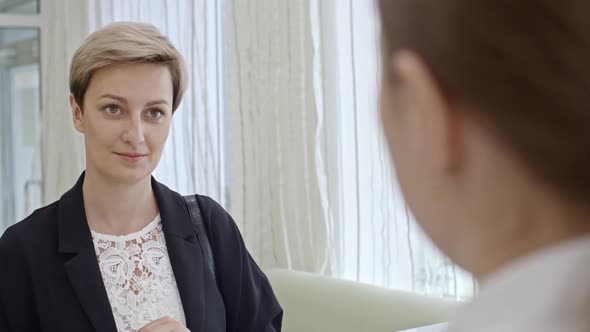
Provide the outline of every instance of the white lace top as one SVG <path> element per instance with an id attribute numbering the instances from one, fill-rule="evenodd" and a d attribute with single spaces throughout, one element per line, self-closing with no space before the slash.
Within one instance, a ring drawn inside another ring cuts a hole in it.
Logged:
<path id="1" fill-rule="evenodd" d="M 92 231 L 94 246 L 103 280 L 111 305 L 117 328 L 119 332 L 135 332 L 150 322 L 164 316 L 169 316 L 186 326 L 186 322 L 180 296 L 170 262 L 159 214 L 150 224 L 138 232 L 122 236 L 111 236 Z"/>

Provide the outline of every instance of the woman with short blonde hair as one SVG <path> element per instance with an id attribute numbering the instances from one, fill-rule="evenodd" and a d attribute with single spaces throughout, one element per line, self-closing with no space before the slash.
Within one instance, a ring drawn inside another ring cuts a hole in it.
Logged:
<path id="1" fill-rule="evenodd" d="M 139 331 L 143 332 L 198 331 L 272 332 L 281 330 L 282 310 L 267 279 L 248 253 L 236 224 L 224 209 L 211 199 L 202 195 L 182 196 L 154 179 L 151 175 L 159 161 L 170 130 L 172 116 L 179 106 L 185 89 L 187 72 L 182 56 L 165 36 L 148 23 L 115 23 L 98 30 L 87 38 L 72 59 L 70 77 L 72 118 L 76 129 L 84 135 L 86 151 L 86 169 L 75 185 L 56 202 L 34 212 L 24 220 L 9 228 L 0 240 L 0 330 L 8 332 L 59 331 Z"/>

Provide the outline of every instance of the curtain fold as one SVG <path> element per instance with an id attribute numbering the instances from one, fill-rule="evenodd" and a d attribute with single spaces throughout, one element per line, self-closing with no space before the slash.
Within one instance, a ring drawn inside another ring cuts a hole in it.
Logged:
<path id="1" fill-rule="evenodd" d="M 44 204 L 49 204 L 56 200 L 74 184 L 84 167 L 85 160 L 83 138 L 74 128 L 69 104 L 69 66 L 71 58 L 78 47 L 89 31 L 87 18 L 88 0 L 53 0 L 43 2 L 42 16 L 46 34 L 41 36 L 42 50 L 42 132 L 43 188 L 43 196 Z"/>
<path id="2" fill-rule="evenodd" d="M 293 1 L 258 0 L 254 1 L 228 1 L 226 5 L 227 37 L 227 110 L 230 123 L 228 132 L 231 155 L 229 164 L 231 189 L 229 193 L 231 211 L 238 221 L 250 249 L 263 267 L 279 267 L 310 271 L 321 271 L 327 268 L 328 253 L 326 231 L 316 169 L 316 135 L 319 121 L 314 97 L 313 52 L 309 1 Z"/>
<path id="3" fill-rule="evenodd" d="M 230 159 L 230 201 L 233 214 L 237 216 L 249 246 L 265 267 L 278 267 L 315 272 L 390 287 L 449 297 L 471 297 L 474 291 L 473 279 L 450 262 L 424 235 L 407 208 L 397 184 L 379 122 L 378 99 L 380 76 L 379 25 L 374 1 L 305 0 L 301 1 L 252 0 L 248 1 L 229 1 L 226 16 L 228 31 L 228 100 Z"/>

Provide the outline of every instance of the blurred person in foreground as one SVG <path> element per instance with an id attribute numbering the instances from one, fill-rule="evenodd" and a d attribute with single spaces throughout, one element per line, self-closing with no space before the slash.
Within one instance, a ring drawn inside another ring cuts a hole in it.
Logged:
<path id="1" fill-rule="evenodd" d="M 450 332 L 539 332 L 590 332 L 590 2 L 581 0 L 455 0 L 441 1 L 419 0 L 379 0 L 382 29 L 382 67 L 381 118 L 402 190 L 419 224 L 440 248 L 458 264 L 475 275 L 480 282 L 481 292 L 451 323 Z"/>

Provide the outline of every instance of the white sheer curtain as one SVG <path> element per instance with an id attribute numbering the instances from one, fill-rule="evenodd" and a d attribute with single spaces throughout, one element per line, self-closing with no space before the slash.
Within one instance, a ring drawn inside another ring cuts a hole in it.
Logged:
<path id="1" fill-rule="evenodd" d="M 84 149 L 82 136 L 74 129 L 69 104 L 69 95 L 68 78 L 70 59 L 89 31 L 87 17 L 82 14 L 87 12 L 87 1 L 73 0 L 53 0 L 43 2 L 42 13 L 45 34 L 41 36 L 42 51 L 42 131 L 43 189 L 43 196 L 44 204 L 48 204 L 56 200 L 73 185 L 79 175 L 84 168 Z"/>
<path id="2" fill-rule="evenodd" d="M 190 72 L 190 88 L 175 118 L 165 153 L 155 175 L 161 181 L 184 194 L 196 192 L 212 196 L 227 208 L 236 220 L 251 252 L 264 269 L 279 267 L 313 272 L 435 295 L 454 297 L 471 296 L 475 287 L 472 278 L 455 267 L 426 238 L 413 220 L 397 188 L 378 122 L 377 99 L 379 82 L 378 27 L 373 0 L 228 0 L 222 1 L 194 0 L 96 0 L 74 1 L 59 0 L 54 6 L 80 13 L 88 13 L 87 20 L 80 19 L 75 28 L 60 20 L 52 23 L 60 35 L 48 58 L 63 67 L 48 68 L 49 80 L 59 88 L 47 91 L 45 131 L 46 198 L 56 197 L 71 185 L 82 168 L 81 136 L 72 133 L 67 104 L 66 62 L 81 40 L 80 35 L 114 21 L 141 21 L 153 23 L 166 34 L 185 56 Z M 64 7 L 75 3 L 81 10 Z"/>
<path id="3" fill-rule="evenodd" d="M 379 29 L 374 0 L 305 0 L 299 1 L 254 0 L 229 2 L 227 7 L 228 43 L 228 108 L 231 121 L 231 182 L 230 201 L 251 249 L 265 266 L 275 266 L 321 273 L 391 287 L 450 297 L 468 297 L 473 294 L 474 284 L 472 278 L 451 264 L 422 233 L 410 214 L 397 188 L 378 121 L 379 51 L 378 35 Z"/>
<path id="4" fill-rule="evenodd" d="M 227 77 L 228 81 L 227 103 L 230 120 L 230 144 L 231 148 L 230 177 L 231 188 L 230 195 L 231 211 L 238 221 L 249 248 L 263 267 L 281 267 L 311 271 L 326 271 L 329 255 L 330 227 L 320 189 L 321 180 L 316 172 L 316 143 L 321 125 L 317 113 L 314 97 L 313 46 L 311 33 L 309 1 L 294 1 L 257 0 L 253 1 L 231 1 L 227 3 L 226 12 L 228 43 Z"/>
<path id="5" fill-rule="evenodd" d="M 337 146 L 339 157 L 341 188 L 334 200 L 339 201 L 339 220 L 342 231 L 336 235 L 339 240 L 334 268 L 337 274 L 362 281 L 390 287 L 401 288 L 434 295 L 453 297 L 470 297 L 474 292 L 472 278 L 456 268 L 427 238 L 415 222 L 408 209 L 398 188 L 380 126 L 378 114 L 378 97 L 380 77 L 379 27 L 375 0 L 355 1 L 350 0 L 333 7 L 333 11 L 323 11 L 329 15 L 335 15 L 339 77 L 331 83 L 338 85 L 340 106 L 332 110 L 340 132 Z"/>

